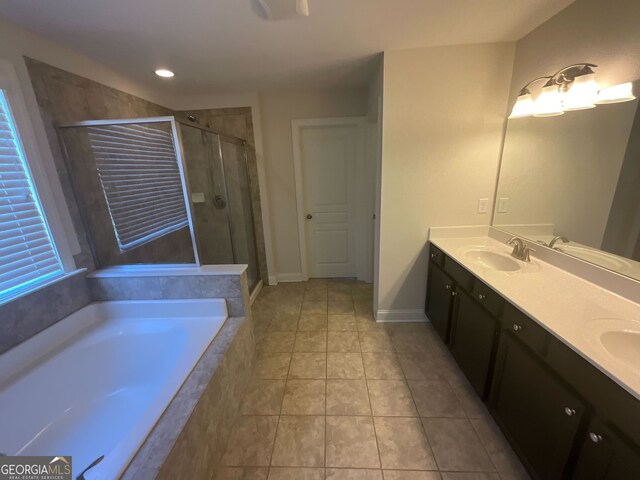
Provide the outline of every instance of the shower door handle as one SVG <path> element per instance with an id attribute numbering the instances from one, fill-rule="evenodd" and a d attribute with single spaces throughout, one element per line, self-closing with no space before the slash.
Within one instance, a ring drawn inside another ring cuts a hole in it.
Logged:
<path id="1" fill-rule="evenodd" d="M 307 214 L 306 217 L 306 219 L 312 219 L 313 217 L 313 215 L 311 214 Z"/>

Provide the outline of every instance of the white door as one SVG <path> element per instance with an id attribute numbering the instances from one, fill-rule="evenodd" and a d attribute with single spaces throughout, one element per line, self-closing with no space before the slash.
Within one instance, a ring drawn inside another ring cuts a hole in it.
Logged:
<path id="1" fill-rule="evenodd" d="M 336 126 L 302 127 L 300 133 L 301 160 L 303 188 L 303 216 L 305 224 L 307 265 L 309 278 L 356 277 L 355 246 L 356 165 L 358 148 L 358 127 L 352 125 Z"/>

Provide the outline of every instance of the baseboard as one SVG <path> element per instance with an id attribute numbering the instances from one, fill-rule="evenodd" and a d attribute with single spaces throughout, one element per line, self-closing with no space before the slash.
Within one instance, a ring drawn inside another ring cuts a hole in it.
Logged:
<path id="1" fill-rule="evenodd" d="M 273 286 L 277 285 L 278 284 L 278 280 L 276 276 L 274 275 L 269 275 L 268 278 L 268 285 Z"/>
<path id="2" fill-rule="evenodd" d="M 263 283 L 261 279 L 259 281 L 252 293 L 250 295 L 250 304 L 252 305 L 259 294 L 263 287 Z"/>
<path id="3" fill-rule="evenodd" d="M 428 320 L 423 310 L 377 310 L 375 317 L 378 322 L 427 322 Z"/>
<path id="4" fill-rule="evenodd" d="M 303 277 L 302 273 L 288 273 L 286 274 L 278 274 L 277 277 L 277 281 L 280 282 L 300 282 L 305 280 Z"/>

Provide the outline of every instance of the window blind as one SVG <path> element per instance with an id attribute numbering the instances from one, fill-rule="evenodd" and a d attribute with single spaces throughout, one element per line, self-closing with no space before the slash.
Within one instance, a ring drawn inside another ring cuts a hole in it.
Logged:
<path id="1" fill-rule="evenodd" d="M 165 124 L 123 124 L 88 127 L 88 133 L 100 180 L 120 249 L 124 251 L 138 245 L 167 234 L 188 225 L 188 221 L 181 179 L 171 131 L 167 129 Z"/>
<path id="2" fill-rule="evenodd" d="M 41 209 L 29 170 L 19 142 L 17 133 L 4 92 L 0 89 L 0 301 L 36 283 L 62 272 L 61 264 Z"/>

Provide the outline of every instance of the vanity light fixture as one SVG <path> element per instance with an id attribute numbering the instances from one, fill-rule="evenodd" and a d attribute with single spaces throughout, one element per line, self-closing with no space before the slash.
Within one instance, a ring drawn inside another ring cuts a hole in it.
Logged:
<path id="1" fill-rule="evenodd" d="M 156 75 L 165 78 L 169 78 L 174 77 L 175 73 L 170 70 L 166 69 L 156 69 L 155 72 Z"/>
<path id="2" fill-rule="evenodd" d="M 614 103 L 635 100 L 632 83 L 617 85 L 598 91 L 594 69 L 598 66 L 588 63 L 581 63 L 565 67 L 551 76 L 539 77 L 528 83 L 520 92 L 509 118 L 519 118 L 531 116 L 542 117 L 561 115 L 565 112 L 593 108 L 598 104 Z M 529 86 L 542 79 L 547 80 L 536 99 L 533 99 Z"/>

